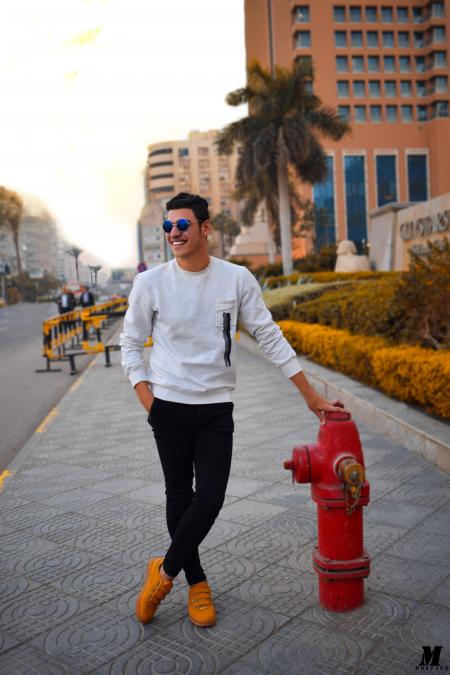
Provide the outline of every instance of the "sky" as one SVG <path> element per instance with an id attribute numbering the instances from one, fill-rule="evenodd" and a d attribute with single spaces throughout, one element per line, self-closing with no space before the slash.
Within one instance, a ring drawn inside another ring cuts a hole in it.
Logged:
<path id="1" fill-rule="evenodd" d="M 3 6 L 3 19 L 0 25 L 0 84 L 2 95 L 0 114 L 0 184 L 41 201 L 57 221 L 64 236 L 109 267 L 133 266 L 137 263 L 136 224 L 144 200 L 143 177 L 148 143 L 183 138 L 193 129 L 204 131 L 220 127 L 246 114 L 245 107 L 232 108 L 223 101 L 227 93 L 245 84 L 244 0 L 63 0 L 6 0 Z"/>

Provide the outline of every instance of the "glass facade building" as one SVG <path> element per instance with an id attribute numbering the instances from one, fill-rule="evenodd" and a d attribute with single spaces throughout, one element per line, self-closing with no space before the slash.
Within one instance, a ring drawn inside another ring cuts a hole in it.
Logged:
<path id="1" fill-rule="evenodd" d="M 354 242 L 360 252 L 363 250 L 363 239 L 367 242 L 367 215 L 366 192 L 365 167 L 365 159 L 364 155 L 345 155 L 344 160 L 345 186 L 345 196 L 347 219 L 347 237 Z"/>
<path id="2" fill-rule="evenodd" d="M 380 207 L 386 204 L 397 200 L 397 187 L 396 164 L 396 155 L 376 155 L 376 170 L 377 192 L 377 205 Z"/>
<path id="3" fill-rule="evenodd" d="M 314 184 L 313 189 L 313 199 L 315 207 L 315 226 L 316 248 L 320 249 L 324 245 L 334 243 L 336 239 L 335 230 L 335 208 L 334 185 L 334 160 L 332 156 L 327 156 L 327 175 L 323 182 Z"/>

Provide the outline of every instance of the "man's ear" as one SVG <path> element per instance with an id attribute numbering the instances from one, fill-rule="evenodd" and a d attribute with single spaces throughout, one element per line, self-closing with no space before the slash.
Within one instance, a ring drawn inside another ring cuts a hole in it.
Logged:
<path id="1" fill-rule="evenodd" d="M 203 233 L 205 236 L 206 237 L 212 234 L 212 226 L 209 220 L 207 220 L 202 223 Z"/>

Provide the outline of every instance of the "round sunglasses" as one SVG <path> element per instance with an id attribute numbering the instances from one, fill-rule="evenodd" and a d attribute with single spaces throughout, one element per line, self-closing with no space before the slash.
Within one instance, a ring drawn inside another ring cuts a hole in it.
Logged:
<path id="1" fill-rule="evenodd" d="M 168 220 L 164 220 L 163 225 L 162 224 L 163 229 L 166 233 L 170 233 L 172 230 L 174 225 L 176 225 L 178 230 L 183 232 L 187 230 L 190 225 L 192 224 L 190 220 L 185 218 L 181 218 L 174 222 Z"/>

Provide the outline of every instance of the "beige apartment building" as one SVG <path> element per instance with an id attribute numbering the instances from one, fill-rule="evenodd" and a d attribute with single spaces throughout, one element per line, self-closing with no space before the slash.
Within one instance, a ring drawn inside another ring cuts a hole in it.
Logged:
<path id="1" fill-rule="evenodd" d="M 325 104 L 330 105 L 352 124 L 352 133 L 339 142 L 322 141 L 328 157 L 328 176 L 322 184 L 302 187 L 302 192 L 327 212 L 327 227 L 317 229 L 318 244 L 350 238 L 361 248 L 368 235 L 370 213 L 389 203 L 408 204 L 427 201 L 450 192 L 449 44 L 450 30 L 450 1 L 410 0 L 313 0 L 298 2 L 291 0 L 245 0 L 246 61 L 256 60 L 269 69 L 277 65 L 290 67 L 297 58 L 311 61 L 315 72 L 314 90 Z"/>
<path id="2" fill-rule="evenodd" d="M 164 209 L 164 204 L 173 196 L 181 191 L 199 194 L 209 201 L 211 215 L 223 212 L 239 221 L 240 205 L 231 197 L 234 190 L 234 179 L 238 155 L 236 150 L 231 156 L 219 157 L 215 143 L 218 131 L 212 130 L 206 132 L 192 131 L 185 140 L 168 141 L 149 145 L 145 181 L 146 203 L 154 205 L 150 208 L 144 206 L 146 223 L 149 223 L 149 211 L 154 215 Z M 211 243 L 211 254 L 221 255 L 221 241 L 219 232 L 214 232 Z M 161 246 L 162 257 L 168 252 Z M 149 231 L 147 238 L 151 236 Z"/>

